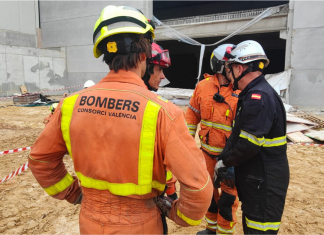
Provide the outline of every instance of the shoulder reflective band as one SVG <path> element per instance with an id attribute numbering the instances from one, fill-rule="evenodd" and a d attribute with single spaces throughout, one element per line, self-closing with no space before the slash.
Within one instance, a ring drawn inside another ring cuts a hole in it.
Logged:
<path id="1" fill-rule="evenodd" d="M 64 141 L 65 141 L 70 157 L 73 159 L 72 153 L 71 150 L 70 129 L 70 123 L 71 121 L 74 108 L 74 105 L 79 95 L 79 94 L 72 96 L 64 99 L 63 104 L 61 108 L 62 117 L 61 122 L 61 129 Z"/>
<path id="2" fill-rule="evenodd" d="M 232 131 L 232 127 L 230 126 L 225 125 L 223 124 L 211 122 L 203 120 L 201 120 L 201 122 L 203 125 L 217 129 L 221 129 L 227 131 Z"/>
<path id="3" fill-rule="evenodd" d="M 281 136 L 283 137 L 279 137 L 271 139 L 265 139 L 265 145 L 264 143 L 263 147 L 272 147 L 284 145 L 287 143 L 286 138 L 286 136 Z"/>
<path id="4" fill-rule="evenodd" d="M 273 230 L 275 231 L 279 229 L 280 225 L 281 222 L 265 222 L 265 223 L 253 221 L 248 219 L 249 218 L 245 217 L 247 226 L 248 227 L 258 230 L 265 231 L 269 230 Z"/>
<path id="5" fill-rule="evenodd" d="M 241 132 L 239 136 L 240 137 L 246 139 L 250 142 L 256 145 L 261 146 L 265 143 L 265 139 L 264 137 L 260 138 L 258 138 L 255 136 L 249 133 L 242 130 L 241 131 Z"/>
<path id="6" fill-rule="evenodd" d="M 212 152 L 219 153 L 221 153 L 223 150 L 223 148 L 214 147 L 206 144 L 202 142 L 201 141 L 201 146 L 206 149 Z"/>
<path id="7" fill-rule="evenodd" d="M 72 184 L 74 180 L 72 176 L 68 173 L 67 173 L 65 177 L 57 183 L 49 187 L 45 188 L 42 188 L 51 196 L 53 196 L 59 193 L 64 191 L 66 189 Z"/>
<path id="8" fill-rule="evenodd" d="M 167 181 L 171 180 L 173 176 L 171 172 L 172 171 L 167 171 L 166 177 L 166 181 Z"/>
<path id="9" fill-rule="evenodd" d="M 226 234 L 233 234 L 235 231 L 235 226 L 231 229 L 226 229 L 220 226 L 219 225 L 218 223 L 217 228 L 218 232 L 221 232 L 221 234 L 225 233 Z"/>
<path id="10" fill-rule="evenodd" d="M 95 179 L 88 177 L 84 175 L 80 172 L 75 172 L 80 180 L 82 186 L 88 188 L 93 188 L 99 190 L 108 190 L 112 193 L 116 195 L 124 196 L 133 195 L 144 195 L 152 192 L 152 187 L 160 191 L 164 191 L 165 185 L 156 181 L 152 181 L 153 175 L 153 168 L 154 150 L 156 130 L 158 115 L 161 106 L 151 101 L 148 101 L 144 113 L 143 117 L 139 151 L 138 174 L 138 184 L 130 183 L 112 183 L 102 180 Z"/>
<path id="11" fill-rule="evenodd" d="M 194 226 L 199 225 L 201 223 L 201 219 L 199 220 L 194 220 L 187 217 L 178 210 L 180 209 L 177 209 L 177 216 L 183 220 L 188 224 Z"/>
<path id="12" fill-rule="evenodd" d="M 200 111 L 199 111 L 193 107 L 189 104 L 188 107 L 193 111 L 199 114 L 200 114 Z"/>

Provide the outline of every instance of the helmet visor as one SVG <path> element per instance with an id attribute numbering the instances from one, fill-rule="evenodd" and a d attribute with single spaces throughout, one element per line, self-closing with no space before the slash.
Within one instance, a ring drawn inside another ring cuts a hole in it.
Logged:
<path id="1" fill-rule="evenodd" d="M 153 56 L 155 53 L 155 56 L 153 58 L 153 63 L 165 68 L 171 66 L 171 59 L 169 53 L 169 51 L 167 50 L 161 51 L 163 52 L 158 52 L 154 50 L 152 52 Z"/>

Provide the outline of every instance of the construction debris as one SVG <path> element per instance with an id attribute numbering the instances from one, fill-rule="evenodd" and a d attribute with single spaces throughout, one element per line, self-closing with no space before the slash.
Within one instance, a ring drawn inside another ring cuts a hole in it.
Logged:
<path id="1" fill-rule="evenodd" d="M 312 138 L 320 141 L 324 141 L 324 130 L 320 131 L 315 131 L 313 130 L 310 132 L 305 133 L 305 135 Z"/>
<path id="2" fill-rule="evenodd" d="M 308 137 L 306 136 L 301 132 L 293 132 L 295 133 L 291 133 L 287 134 L 287 138 L 291 140 L 292 142 L 297 143 L 313 143 L 314 141 Z"/>

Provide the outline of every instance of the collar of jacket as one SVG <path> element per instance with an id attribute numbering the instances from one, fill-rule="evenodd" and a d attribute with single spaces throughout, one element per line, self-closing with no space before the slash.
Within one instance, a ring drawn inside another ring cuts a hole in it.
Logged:
<path id="1" fill-rule="evenodd" d="M 265 79 L 263 74 L 261 75 L 250 82 L 243 90 L 239 95 L 239 99 L 242 99 L 248 91 L 259 83 L 263 80 Z"/>
<path id="2" fill-rule="evenodd" d="M 233 90 L 233 84 L 231 83 L 226 87 L 221 87 L 219 83 L 219 81 L 217 77 L 217 74 L 211 75 L 210 75 L 207 73 L 205 73 L 204 76 L 205 79 L 209 77 L 215 85 L 217 87 L 220 89 L 223 88 L 227 88 Z"/>
<path id="3" fill-rule="evenodd" d="M 147 87 L 142 79 L 135 73 L 131 71 L 127 71 L 121 69 L 116 72 L 114 71 L 110 71 L 107 75 L 107 76 L 102 79 L 99 83 L 108 82 L 116 82 L 129 83 L 137 85 L 147 89 Z"/>

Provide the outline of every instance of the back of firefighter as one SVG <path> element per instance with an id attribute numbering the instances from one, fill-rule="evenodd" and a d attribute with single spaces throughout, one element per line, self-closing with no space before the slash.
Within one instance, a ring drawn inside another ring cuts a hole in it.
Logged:
<path id="1" fill-rule="evenodd" d="M 233 120 L 235 114 L 238 97 L 239 92 L 233 92 L 233 86 L 226 76 L 224 66 L 225 62 L 223 59 L 227 47 L 232 47 L 232 44 L 225 44 L 216 48 L 211 55 L 211 67 L 215 75 L 204 74 L 205 79 L 200 82 L 197 86 L 190 101 L 186 114 L 186 121 L 191 135 L 194 137 L 199 123 L 201 124 L 201 129 L 198 134 L 201 140 L 201 148 L 204 155 L 208 171 L 212 178 L 214 173 L 214 168 L 217 162 L 217 157 L 222 151 L 231 133 Z M 196 234 L 215 234 L 216 230 L 218 234 L 233 234 L 235 229 L 236 220 L 236 213 L 238 205 L 237 192 L 235 187 L 232 188 L 222 183 L 220 184 L 221 194 L 219 194 L 218 188 L 214 188 L 213 197 L 210 206 L 206 215 L 206 220 L 207 224 L 206 229 Z"/>
<path id="2" fill-rule="evenodd" d="M 286 121 L 285 110 L 281 100 L 277 93 L 267 82 L 262 74 L 263 70 L 269 63 L 264 51 L 260 44 L 254 41 L 249 40 L 241 43 L 229 54 L 229 63 L 228 65 L 230 77 L 234 81 L 234 86 L 242 91 L 239 96 L 238 104 L 235 121 L 232 134 L 229 139 L 223 152 L 219 157 L 221 160 L 217 163 L 215 171 L 220 172 L 229 167 L 235 166 L 235 177 L 239 198 L 242 203 L 243 219 L 243 229 L 245 234 L 277 234 L 279 229 L 282 215 L 285 203 L 285 199 L 289 181 L 289 168 L 286 151 L 287 147 L 286 140 Z"/>
<path id="3" fill-rule="evenodd" d="M 171 66 L 171 60 L 168 49 L 165 50 L 160 46 L 156 43 L 152 43 L 152 57 L 148 61 L 148 68 L 143 78 L 142 78 L 144 82 L 148 89 L 155 92 L 158 91 L 161 82 L 165 77 L 163 70 Z M 177 178 L 173 175 L 169 169 L 167 169 L 167 176 L 166 181 L 167 187 L 166 192 L 167 196 L 173 200 L 178 198 L 176 191 L 176 186 Z"/>
<path id="4" fill-rule="evenodd" d="M 104 54 L 104 60 L 111 70 L 108 75 L 92 87 L 73 94 L 62 101 L 51 119 L 33 146 L 29 160 L 29 165 L 36 179 L 48 194 L 55 198 L 76 204 L 81 202 L 80 221 L 80 234 L 162 234 L 165 230 L 160 210 L 152 199 L 162 194 L 166 183 L 166 166 L 170 169 L 180 182 L 181 199 L 173 201 L 171 209 L 166 210 L 166 215 L 173 221 L 182 226 L 199 225 L 211 199 L 212 183 L 206 168 L 203 156 L 188 132 L 182 111 L 171 103 L 148 90 L 142 79 L 147 68 L 146 59 L 151 56 L 151 45 L 154 35 L 153 27 L 139 10 L 124 6 L 107 6 L 96 23 L 94 31 L 94 54 L 96 58 Z M 62 158 L 67 150 L 73 160 L 76 176 L 72 176 L 66 171 Z"/>

